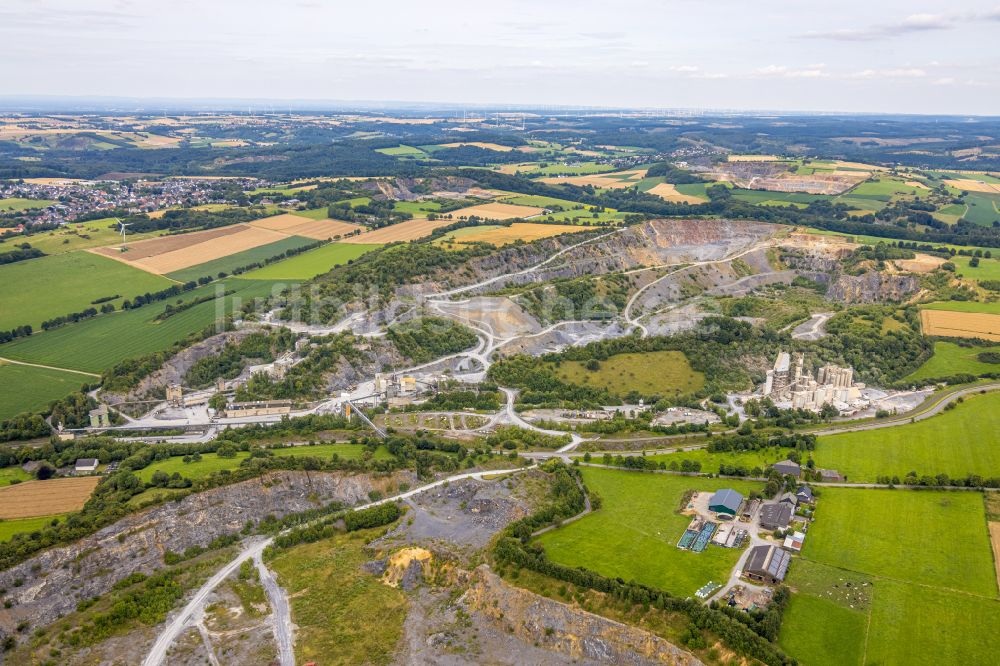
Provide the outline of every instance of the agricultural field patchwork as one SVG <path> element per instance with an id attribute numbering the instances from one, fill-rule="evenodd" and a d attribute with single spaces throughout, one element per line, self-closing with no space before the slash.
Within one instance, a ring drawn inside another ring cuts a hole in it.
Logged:
<path id="1" fill-rule="evenodd" d="M 437 228 L 450 225 L 453 221 L 440 218 L 436 220 L 413 219 L 341 239 L 341 243 L 368 245 L 417 240 L 430 235 Z"/>
<path id="2" fill-rule="evenodd" d="M 449 213 L 453 220 L 467 219 L 475 216 L 484 219 L 491 220 L 526 219 L 540 215 L 545 212 L 543 208 L 517 205 L 506 203 L 485 203 L 456 210 Z"/>
<path id="3" fill-rule="evenodd" d="M 236 252 L 205 263 L 201 263 L 167 274 L 172 279 L 181 282 L 196 280 L 203 277 L 215 278 L 223 274 L 227 275 L 240 268 L 256 263 L 262 262 L 285 253 L 291 250 L 295 250 L 317 243 L 314 239 L 295 236 L 281 236 L 280 240 L 264 245 L 257 246 L 240 252 Z"/>
<path id="4" fill-rule="evenodd" d="M 304 237 L 320 240 L 326 240 L 364 230 L 361 225 L 328 219 L 324 216 L 318 219 L 308 218 L 294 214 L 283 214 L 266 218 L 249 223 L 252 227 L 280 232 L 292 236 Z"/>

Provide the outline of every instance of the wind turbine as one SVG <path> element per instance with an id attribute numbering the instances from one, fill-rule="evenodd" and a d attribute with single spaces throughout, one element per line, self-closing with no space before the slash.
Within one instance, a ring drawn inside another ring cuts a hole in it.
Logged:
<path id="1" fill-rule="evenodd" d="M 122 235 L 122 245 L 120 249 L 123 252 L 127 250 L 125 238 L 126 234 L 126 228 L 133 223 L 126 223 L 122 221 L 118 218 L 114 218 L 120 226 L 120 230 Z"/>

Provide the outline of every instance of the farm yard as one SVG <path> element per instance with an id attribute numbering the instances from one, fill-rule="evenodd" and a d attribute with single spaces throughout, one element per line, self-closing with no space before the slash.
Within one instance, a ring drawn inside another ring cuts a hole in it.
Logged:
<path id="1" fill-rule="evenodd" d="M 524 223 L 515 223 L 508 226 L 493 226 L 493 225 L 469 227 L 450 232 L 436 242 L 448 246 L 481 242 L 501 246 L 520 240 L 527 242 L 559 235 L 566 233 L 573 233 L 590 230 L 591 228 L 578 225 L 567 225 Z"/>
<path id="2" fill-rule="evenodd" d="M 380 246 L 376 244 L 351 244 L 340 242 L 334 242 L 243 274 L 239 278 L 254 280 L 306 280 L 327 272 L 336 266 L 344 264 L 355 259 Z"/>
<path id="3" fill-rule="evenodd" d="M 119 308 L 124 299 L 170 287 L 173 283 L 167 279 L 126 265 L 109 258 L 86 252 L 74 252 L 66 254 L 47 256 L 0 266 L 0 285 L 17 285 L 16 289 L 0 290 L 0 329 L 8 329 L 27 324 L 38 330 L 43 321 L 87 309 L 92 301 L 118 295 L 108 301 Z"/>
<path id="4" fill-rule="evenodd" d="M 972 338 L 978 338 L 994 341 L 1000 341 L 1000 314 L 995 314 L 984 312 L 959 312 L 947 310 L 927 309 L 922 309 L 920 313 L 922 330 L 925 335 L 934 336 Z"/>
<path id="5" fill-rule="evenodd" d="M 681 597 L 691 595 L 710 580 L 719 583 L 727 580 L 741 553 L 741 549 L 728 549 L 712 546 L 700 553 L 679 549 L 676 544 L 690 522 L 690 517 L 677 513 L 686 490 L 711 491 L 728 486 L 744 494 L 759 487 L 751 482 L 658 475 L 586 467 L 581 470 L 585 484 L 602 498 L 602 508 L 579 520 L 541 535 L 537 540 L 552 561 L 569 566 L 582 566 L 607 576 L 619 577 L 659 588 Z"/>
<path id="6" fill-rule="evenodd" d="M 800 559 L 794 563 L 787 582 L 794 592 L 778 641 L 804 664 L 904 664 L 987 663 L 1000 645 L 996 632 L 978 632 L 976 625 L 1000 622 L 1000 606 L 981 493 L 968 492 L 926 492 L 824 488 L 818 502 L 823 515 L 811 529 Z M 874 521 L 873 516 L 893 517 Z"/>
<path id="7" fill-rule="evenodd" d="M 0 386 L 17 389 L 0 391 L 0 420 L 7 419 L 21 413 L 43 409 L 51 402 L 77 390 L 84 384 L 96 381 L 97 377 L 89 376 L 55 369 L 35 367 L 11 363 L 0 359 Z"/>
<path id="8" fill-rule="evenodd" d="M 10 520 L 47 516 L 81 510 L 101 478 L 95 476 L 84 477 L 56 478 L 43 481 L 29 481 L 0 488 L 0 520 Z"/>

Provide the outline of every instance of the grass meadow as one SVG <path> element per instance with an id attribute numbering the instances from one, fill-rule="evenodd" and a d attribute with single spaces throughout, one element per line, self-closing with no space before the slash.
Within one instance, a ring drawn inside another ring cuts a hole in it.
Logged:
<path id="1" fill-rule="evenodd" d="M 156 462 L 140 470 L 136 473 L 142 481 L 149 481 L 155 472 L 162 471 L 171 475 L 176 472 L 185 477 L 195 480 L 206 477 L 217 471 L 237 468 L 243 460 L 249 457 L 249 452 L 240 451 L 234 458 L 223 458 L 214 453 L 202 454 L 202 461 L 185 463 L 182 456 L 177 456 Z M 274 456 L 289 457 L 309 457 L 328 458 L 336 453 L 341 459 L 350 460 L 362 459 L 365 449 L 362 445 L 346 444 L 322 444 L 269 449 Z M 374 460 L 385 460 L 393 458 L 386 448 L 380 447 L 374 453 Z"/>
<path id="2" fill-rule="evenodd" d="M 939 310 L 957 312 L 988 313 L 991 314 L 1000 314 L 1000 302 L 955 301 L 944 301 L 942 302 L 934 302 L 921 305 L 921 309 Z"/>
<path id="3" fill-rule="evenodd" d="M 980 258 L 978 267 L 970 267 L 969 262 L 971 257 L 961 256 L 955 256 L 949 260 L 956 265 L 957 273 L 963 277 L 968 279 L 979 280 L 1000 280 L 1000 259 L 996 258 Z M 1000 254 L 999 250 L 994 254 Z"/>
<path id="4" fill-rule="evenodd" d="M 996 221 L 1000 221 L 1000 195 L 994 195 L 983 193 L 971 192 L 963 198 L 968 205 L 968 209 L 963 218 L 971 222 L 983 226 L 991 226 Z"/>
<path id="5" fill-rule="evenodd" d="M 605 389 L 617 394 L 624 394 L 634 390 L 644 395 L 687 394 L 699 390 L 704 384 L 704 375 L 692 369 L 683 352 L 675 351 L 659 351 L 661 352 L 619 354 L 600 362 L 598 370 L 588 370 L 582 361 L 564 361 L 554 369 L 561 380 L 579 385 Z"/>
<path id="6" fill-rule="evenodd" d="M 362 566 L 372 558 L 364 546 L 384 532 L 384 528 L 340 534 L 315 543 L 299 545 L 276 553 L 269 565 L 277 575 L 279 584 L 289 593 L 292 620 L 296 627 L 295 648 L 296 658 L 302 662 L 387 664 L 391 662 L 402 634 L 408 603 L 404 591 L 383 584 L 376 576 L 363 571 Z M 331 662 L 330 655 L 337 655 Z"/>
<path id="7" fill-rule="evenodd" d="M 26 241 L 36 248 L 47 254 L 61 254 L 77 250 L 112 245 L 121 242 L 121 235 L 113 218 L 105 218 L 86 222 L 66 224 L 58 229 L 31 235 Z M 129 233 L 127 237 L 130 242 L 142 239 L 156 237 L 164 232 L 147 233 L 137 234 Z M 0 244 L 0 252 L 5 247 Z"/>
<path id="8" fill-rule="evenodd" d="M 965 347 L 951 342 L 939 341 L 934 343 L 934 352 L 932 357 L 906 378 L 908 380 L 918 380 L 943 377 L 959 373 L 978 374 L 992 372 L 1000 372 L 1000 365 L 992 363 L 984 363 L 976 357 L 981 353 L 990 351 L 1000 353 L 1000 346 L 977 346 Z"/>
<path id="9" fill-rule="evenodd" d="M 112 301 L 118 308 L 123 299 L 169 287 L 173 284 L 170 280 L 126 265 L 113 259 L 86 252 L 73 252 L 67 254 L 48 256 L 0 266 L 0 283 L 6 287 L 0 293 L 0 329 L 10 329 L 23 324 L 31 324 L 37 331 L 44 320 L 89 309 L 93 300 L 118 294 L 123 297 Z"/>
<path id="10" fill-rule="evenodd" d="M 750 482 L 653 474 L 585 467 L 581 469 L 587 487 L 601 496 L 603 504 L 601 509 L 579 520 L 542 535 L 538 539 L 551 560 L 569 566 L 582 566 L 606 575 L 644 583 L 681 596 L 691 595 L 709 580 L 721 583 L 727 580 L 742 551 L 711 546 L 700 554 L 676 548 L 676 544 L 691 519 L 676 512 L 686 490 L 711 491 L 728 486 L 744 494 L 760 486 Z"/>
<path id="11" fill-rule="evenodd" d="M 5 542 L 10 540 L 15 535 L 19 533 L 30 533 L 40 530 L 49 525 L 54 521 L 57 521 L 63 516 L 59 515 L 47 516 L 17 519 L 5 520 L 0 521 L 0 542 Z"/>
<path id="12" fill-rule="evenodd" d="M 1000 623 L 1000 603 L 981 493 L 825 488 L 819 498 L 816 521 L 810 531 L 801 557 L 792 564 L 787 582 L 794 593 L 782 625 L 779 644 L 805 666 L 822 665 L 990 663 L 1000 646 L 1000 634 L 983 629 Z"/>
<path id="13" fill-rule="evenodd" d="M 284 260 L 241 275 L 240 278 L 259 280 L 307 280 L 327 272 L 336 266 L 347 263 L 381 246 L 376 244 L 363 244 L 331 243 Z"/>
<path id="14" fill-rule="evenodd" d="M 234 294 L 225 297 L 223 305 L 215 299 L 195 306 L 158 322 L 155 318 L 164 310 L 168 302 L 159 302 L 136 309 L 103 315 L 17 340 L 0 347 L 0 354 L 11 359 L 97 373 L 125 359 L 167 349 L 176 342 L 211 325 L 216 321 L 219 310 L 227 314 L 255 298 L 270 296 L 273 283 L 269 281 L 229 280 L 187 292 L 180 299 L 185 302 L 216 293 L 216 288 L 236 290 Z"/>
<path id="15" fill-rule="evenodd" d="M 15 198 L 0 198 L 0 212 L 17 212 L 35 208 L 43 208 L 57 202 L 50 200 L 41 200 L 13 197 Z"/>
<path id="16" fill-rule="evenodd" d="M 0 420 L 6 419 L 21 413 L 39 410 L 47 406 L 50 401 L 59 399 L 79 389 L 83 384 L 96 379 L 84 375 L 45 368 L 41 368 L 7 363 L 0 361 Z M 0 474 L 0 484 L 4 476 Z"/>

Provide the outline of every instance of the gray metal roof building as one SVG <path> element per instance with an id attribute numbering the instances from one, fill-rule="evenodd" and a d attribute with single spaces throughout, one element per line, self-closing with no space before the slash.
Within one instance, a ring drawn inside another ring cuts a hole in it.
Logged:
<path id="1" fill-rule="evenodd" d="M 788 504 L 783 502 L 766 504 L 761 508 L 759 521 L 761 526 L 767 529 L 785 529 L 789 524 L 793 514 L 792 507 Z"/>
<path id="2" fill-rule="evenodd" d="M 708 506 L 710 510 L 716 513 L 723 513 L 735 516 L 738 512 L 743 501 L 743 496 L 734 490 L 730 489 L 720 489 L 713 494 L 709 501 Z"/>

